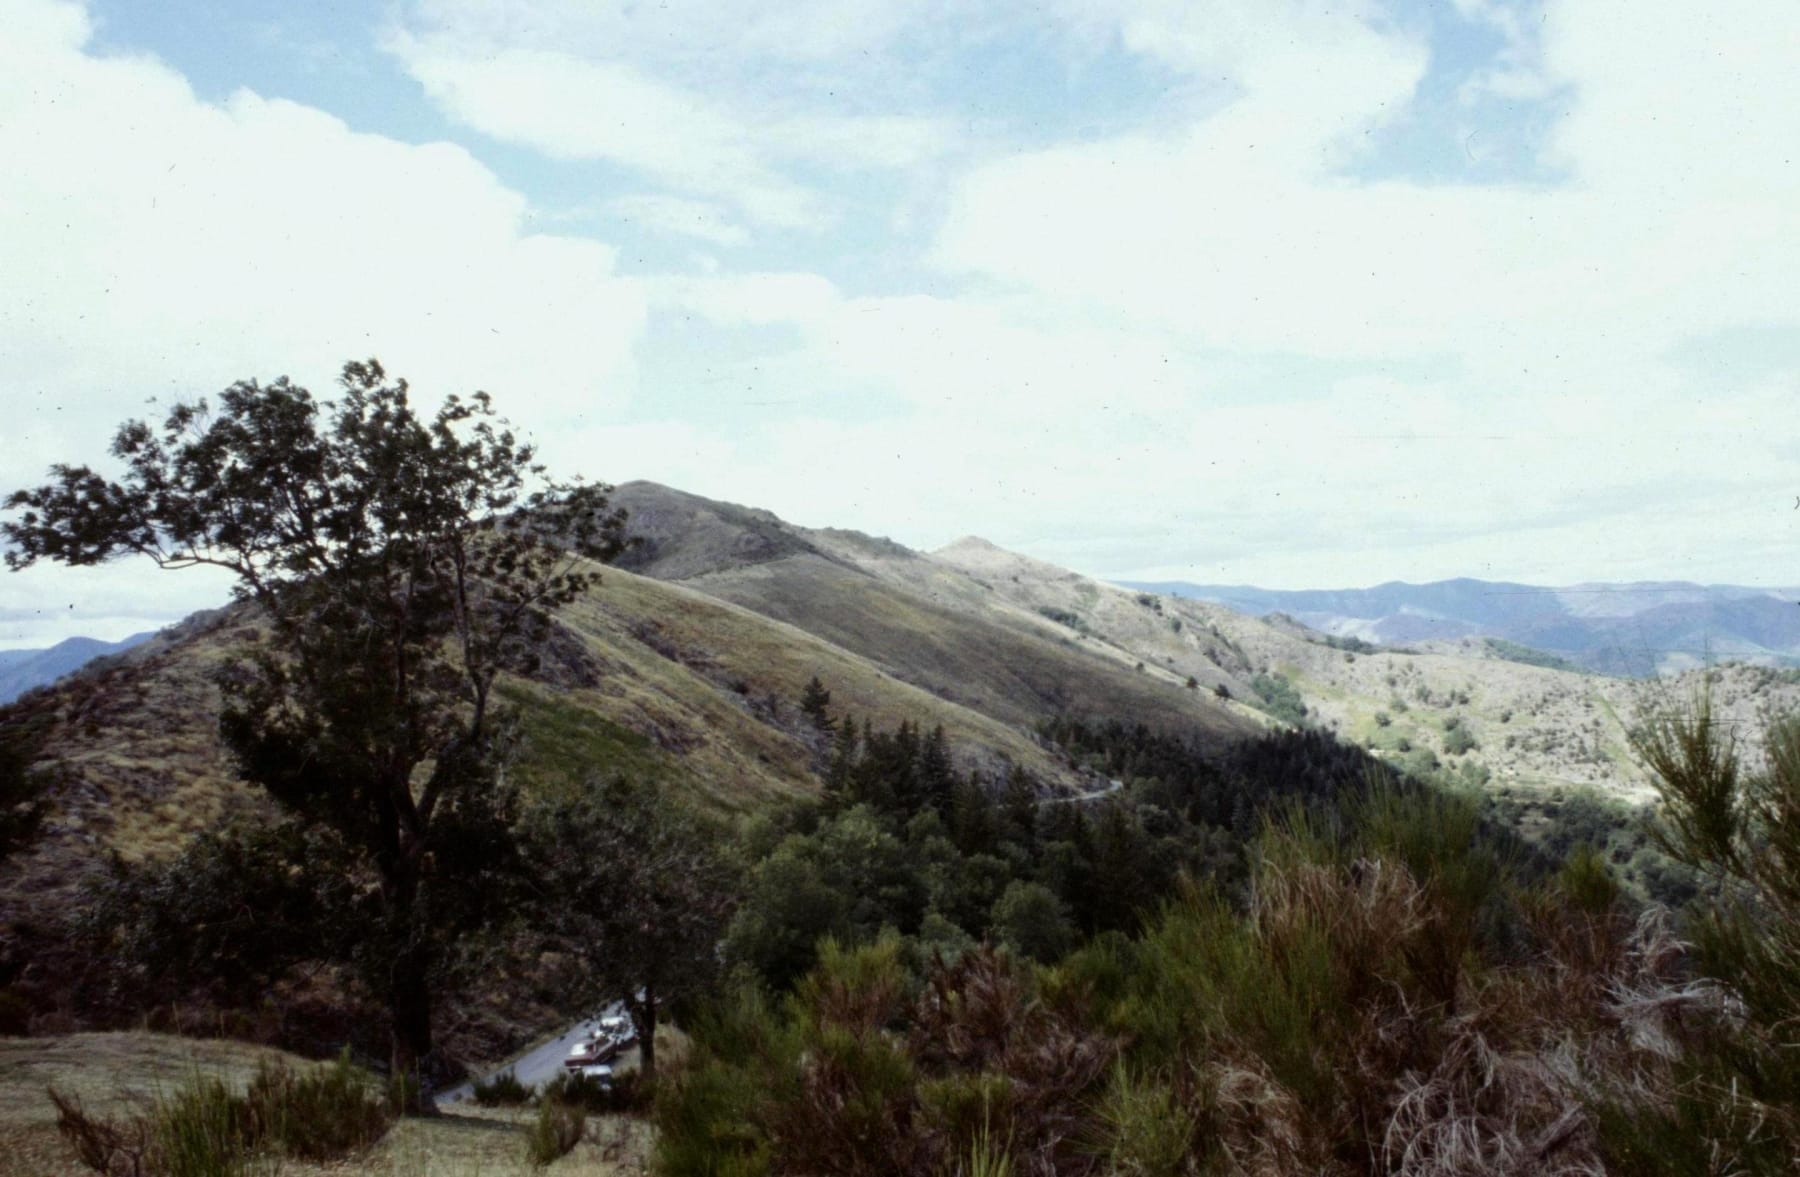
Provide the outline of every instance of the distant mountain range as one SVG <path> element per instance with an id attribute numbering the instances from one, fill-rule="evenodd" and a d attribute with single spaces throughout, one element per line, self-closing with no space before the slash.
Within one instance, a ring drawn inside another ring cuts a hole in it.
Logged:
<path id="1" fill-rule="evenodd" d="M 111 643 L 85 637 L 71 637 L 49 648 L 0 650 L 0 705 L 10 702 L 28 690 L 53 683 L 96 658 L 125 651 L 153 637 L 155 632 L 145 631 Z"/>
<path id="2" fill-rule="evenodd" d="M 1668 582 L 1644 582 L 1550 587 L 1462 578 L 1421 584 L 1392 582 L 1365 589 L 1319 590 L 1272 590 L 1246 586 L 1159 582 L 1128 583 L 1130 587 L 1217 603 L 1253 615 L 1286 614 L 1315 630 L 1390 646 L 1485 638 L 1527 646 L 1599 673 L 1637 676 L 1728 661 L 1780 666 L 1800 665 L 1800 590 Z"/>

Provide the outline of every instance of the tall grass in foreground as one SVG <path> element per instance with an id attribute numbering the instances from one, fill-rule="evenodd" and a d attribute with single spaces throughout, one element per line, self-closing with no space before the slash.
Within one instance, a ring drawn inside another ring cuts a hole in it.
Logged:
<path id="1" fill-rule="evenodd" d="M 262 1065 L 243 1095 L 234 1094 L 220 1078 L 195 1072 L 177 1089 L 158 1096 L 147 1112 L 115 1120 L 88 1114 L 78 1100 L 51 1089 L 48 1094 L 58 1112 L 58 1129 L 85 1168 L 113 1177 L 238 1177 L 278 1171 L 280 1157 L 331 1162 L 369 1146 L 385 1134 L 394 1117 L 376 1081 L 342 1057 L 334 1064 L 297 1073 L 283 1065 Z"/>

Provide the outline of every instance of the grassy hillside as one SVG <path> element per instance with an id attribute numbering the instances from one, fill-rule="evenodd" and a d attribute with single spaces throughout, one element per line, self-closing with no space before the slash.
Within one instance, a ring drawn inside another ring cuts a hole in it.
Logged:
<path id="1" fill-rule="evenodd" d="M 1791 673 L 1735 664 L 1643 682 L 1519 662 L 1480 637 L 1409 651 L 1347 649 L 1289 619 L 1247 617 L 1220 606 L 1161 597 L 1162 613 L 1184 621 L 1184 629 L 1215 632 L 1245 659 L 1247 672 L 1281 677 L 1291 682 L 1310 712 L 1307 718 L 1402 765 L 1435 762 L 1454 770 L 1471 761 L 1490 773 L 1494 786 L 1538 790 L 1583 787 L 1631 800 L 1647 800 L 1650 786 L 1631 750 L 1627 733 L 1645 715 L 1686 704 L 1710 674 L 1717 712 L 1731 724 L 1753 754 L 1764 710 L 1800 707 L 1800 687 Z M 1161 649 L 1139 645 L 1134 633 L 1118 633 L 1118 644 L 1153 658 Z M 1092 612 L 1088 624 L 1105 637 L 1109 611 Z"/>
<path id="2" fill-rule="evenodd" d="M 1115 645 L 1022 603 L 940 553 L 928 556 L 858 533 L 797 528 L 771 516 L 645 483 L 622 486 L 616 495 L 648 540 L 631 565 L 649 576 L 668 579 L 798 628 L 866 658 L 893 675 L 938 696 L 1018 726 L 1065 713 L 1130 717 L 1157 727 L 1219 738 L 1237 737 L 1258 730 L 1257 721 L 1215 701 L 1207 688 L 1225 677 L 1220 667 L 1200 660 L 1179 675 L 1161 663 L 1143 665 Z M 1185 685 L 1186 675 L 1197 671 L 1207 676 L 1192 690 Z M 1096 582 L 1054 569 L 1089 586 Z"/>
<path id="3" fill-rule="evenodd" d="M 814 674 L 833 691 L 833 705 L 888 729 L 906 720 L 927 728 L 943 725 L 964 766 L 994 771 L 1016 762 L 1053 787 L 1079 788 L 1081 778 L 1024 730 L 1024 713 L 989 714 L 900 680 L 869 658 L 719 599 L 614 569 L 589 596 L 565 611 L 563 628 L 535 680 L 504 679 L 500 696 L 521 708 L 524 738 L 514 773 L 530 790 L 577 788 L 592 776 L 623 772 L 660 781 L 719 813 L 740 812 L 815 788 L 825 741 L 798 712 L 797 699 Z M 214 735 L 219 702 L 211 674 L 237 647 L 258 637 L 244 614 L 228 612 L 195 624 L 176 637 L 28 695 L 0 715 L 0 723 L 37 733 L 43 763 L 54 770 L 53 811 L 40 846 L 9 863 L 0 879 L 0 910 L 12 917 L 63 894 L 113 850 L 129 859 L 171 853 L 197 832 L 266 803 L 236 781 Z"/>

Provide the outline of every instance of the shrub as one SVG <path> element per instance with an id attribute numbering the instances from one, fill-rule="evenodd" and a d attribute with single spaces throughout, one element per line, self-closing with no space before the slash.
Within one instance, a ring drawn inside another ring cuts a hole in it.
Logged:
<path id="1" fill-rule="evenodd" d="M 1460 755 L 1475 749 L 1480 745 L 1466 727 L 1458 726 L 1447 731 L 1444 740 L 1444 751 L 1450 755 Z"/>
<path id="2" fill-rule="evenodd" d="M 1053 891 L 1041 884 L 1014 879 L 993 906 L 991 919 L 994 930 L 1000 941 L 1021 954 L 1043 963 L 1054 962 L 1073 946 L 1075 934 L 1064 905 Z"/>
<path id="3" fill-rule="evenodd" d="M 472 1085 L 473 1096 L 477 1104 L 484 1107 L 507 1106 L 520 1106 L 530 1101 L 532 1091 L 520 1081 L 514 1072 L 509 1070 L 495 1075 L 491 1080 L 477 1081 Z"/>
<path id="4" fill-rule="evenodd" d="M 215 1077 L 197 1075 L 173 1095 L 157 1101 L 151 1131 L 154 1151 L 159 1163 L 155 1171 L 170 1177 L 236 1177 L 249 1171 L 256 1144 L 254 1127 L 246 1101 L 234 1097 L 224 1083 Z"/>
<path id="5" fill-rule="evenodd" d="M 567 1104 L 551 1099 L 541 1099 L 539 1105 L 537 1115 L 526 1131 L 526 1160 L 535 1168 L 546 1167 L 571 1151 L 580 1140 L 585 1130 L 587 1111 L 579 1105 Z"/>
<path id="6" fill-rule="evenodd" d="M 342 1157 L 373 1144 L 385 1134 L 392 1122 L 392 1111 L 372 1076 L 351 1063 L 347 1049 L 332 1065 L 297 1073 L 283 1065 L 261 1065 L 244 1098 L 260 1142 L 298 1160 L 326 1161 Z"/>
<path id="7" fill-rule="evenodd" d="M 82 1165 L 108 1177 L 235 1177 L 248 1173 L 254 1152 L 253 1125 L 244 1101 L 233 1096 L 219 1079 L 197 1074 L 171 1095 L 157 1098 L 149 1112 L 118 1120 L 88 1115 L 78 1100 L 49 1088 L 48 1095 L 58 1111 L 58 1131 L 72 1147 Z"/>
<path id="8" fill-rule="evenodd" d="M 1168 1085 L 1132 1076 L 1123 1065 L 1116 1067 L 1099 1109 L 1106 1136 L 1106 1153 L 1111 1172 L 1149 1177 L 1173 1177 L 1186 1171 L 1185 1164 L 1195 1152 L 1196 1119 L 1180 1102 Z"/>
<path id="9" fill-rule="evenodd" d="M 1275 718 L 1296 726 L 1303 722 L 1308 712 L 1299 692 L 1284 675 L 1266 673 L 1255 676 L 1251 685 L 1264 702 L 1266 711 Z"/>
<path id="10" fill-rule="evenodd" d="M 62 1095 L 53 1086 L 46 1091 L 57 1112 L 57 1131 L 74 1151 L 80 1164 L 93 1171 L 112 1177 L 137 1177 L 149 1171 L 147 1167 L 153 1160 L 148 1120 L 142 1116 L 125 1121 L 116 1121 L 87 1114 L 78 1097 Z"/>
<path id="11" fill-rule="evenodd" d="M 196 1073 L 172 1093 L 158 1097 L 148 1112 L 117 1121 L 88 1115 L 77 1100 L 50 1089 L 48 1094 L 58 1113 L 58 1129 L 84 1166 L 112 1177 L 159 1175 L 166 1177 L 231 1177 L 262 1169 L 272 1153 L 309 1161 L 332 1161 L 375 1142 L 387 1131 L 393 1116 L 373 1079 L 350 1063 L 346 1054 L 331 1066 L 297 1074 L 282 1064 L 263 1064 L 244 1095 L 235 1095 L 219 1078 Z"/>
<path id="12" fill-rule="evenodd" d="M 591 1114 L 639 1113 L 651 1105 L 654 1084 L 644 1080 L 640 1072 L 634 1070 L 616 1074 L 607 1082 L 575 1072 L 563 1072 L 544 1084 L 537 1098 L 539 1104 L 554 1102 L 579 1107 Z"/>

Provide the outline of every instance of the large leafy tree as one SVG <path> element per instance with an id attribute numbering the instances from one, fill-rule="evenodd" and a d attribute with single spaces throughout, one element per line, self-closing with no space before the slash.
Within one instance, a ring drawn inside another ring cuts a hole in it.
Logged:
<path id="1" fill-rule="evenodd" d="M 528 669 L 551 633 L 553 611 L 589 588 L 597 573 L 582 557 L 608 560 L 623 547 L 623 513 L 609 508 L 605 485 L 553 483 L 483 393 L 449 398 L 429 416 L 415 411 L 407 386 L 372 360 L 344 366 L 339 399 L 324 402 L 288 380 L 237 383 L 217 400 L 177 404 L 158 425 L 136 420 L 119 428 L 110 450 L 124 472 L 113 478 L 85 466 L 56 465 L 47 484 L 15 492 L 5 502 L 17 515 L 0 525 L 14 570 L 45 560 L 80 566 L 138 554 L 164 568 L 221 567 L 234 574 L 236 596 L 258 608 L 267 638 L 228 668 L 220 730 L 243 775 L 301 821 L 329 832 L 373 883 L 376 916 L 357 931 L 351 957 L 390 1011 L 394 1072 L 415 1075 L 430 1064 L 433 978 L 467 894 L 466 882 L 506 853 L 509 815 L 499 773 L 507 727 L 492 698 L 502 670 Z"/>

